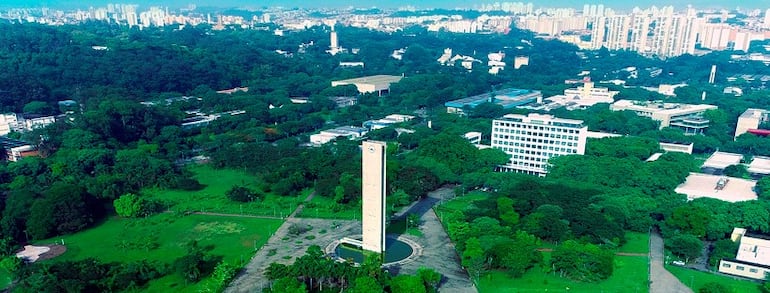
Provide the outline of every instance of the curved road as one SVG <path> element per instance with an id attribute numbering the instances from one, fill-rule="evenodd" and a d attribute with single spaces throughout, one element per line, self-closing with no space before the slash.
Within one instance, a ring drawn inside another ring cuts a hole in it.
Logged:
<path id="1" fill-rule="evenodd" d="M 663 262 L 664 262 L 664 243 L 662 238 L 658 231 L 654 230 L 650 233 L 650 293 L 692 293 L 693 291 L 678 280 L 675 276 L 665 269 Z"/>

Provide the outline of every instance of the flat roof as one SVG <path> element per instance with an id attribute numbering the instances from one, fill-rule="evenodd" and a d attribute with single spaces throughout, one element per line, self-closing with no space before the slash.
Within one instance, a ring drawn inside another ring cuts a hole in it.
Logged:
<path id="1" fill-rule="evenodd" d="M 19 147 L 27 145 L 31 145 L 30 144 L 23 141 L 10 138 L 9 138 L 5 136 L 0 136 L 0 147 L 6 149 Z"/>
<path id="2" fill-rule="evenodd" d="M 748 167 L 748 171 L 751 173 L 760 174 L 770 174 L 770 157 L 767 157 L 755 156 L 752 161 Z"/>
<path id="3" fill-rule="evenodd" d="M 750 118 L 752 117 L 761 118 L 761 116 L 770 114 L 770 111 L 762 109 L 750 108 L 745 111 L 738 117 L 743 118 Z"/>
<path id="4" fill-rule="evenodd" d="M 718 107 L 714 105 L 702 104 L 692 104 L 670 103 L 666 103 L 658 101 L 643 101 L 623 100 L 619 100 L 612 104 L 615 107 L 623 107 L 619 110 L 645 110 L 649 112 L 675 114 L 680 112 L 699 111 L 703 111 L 713 109 L 718 109 Z"/>
<path id="5" fill-rule="evenodd" d="M 697 173 L 690 173 L 685 182 L 676 188 L 674 192 L 687 195 L 688 200 L 692 200 L 697 198 L 706 197 L 713 198 L 729 202 L 734 202 L 756 200 L 758 195 L 753 191 L 757 181 L 738 178 Z M 718 181 L 723 178 L 729 179 L 722 190 L 716 188 Z"/>
<path id="6" fill-rule="evenodd" d="M 445 107 L 462 108 L 466 106 L 474 107 L 489 101 L 503 106 L 504 107 L 509 107 L 516 106 L 525 101 L 530 100 L 536 100 L 538 96 L 542 96 L 540 92 L 532 90 L 512 88 L 508 88 L 495 91 L 450 101 L 445 103 Z"/>
<path id="7" fill-rule="evenodd" d="M 739 154 L 722 152 L 715 152 L 705 161 L 702 167 L 706 167 L 718 169 L 723 169 L 731 165 L 735 165 L 739 164 L 744 155 Z"/>
<path id="8" fill-rule="evenodd" d="M 341 80 L 334 81 L 334 83 L 347 84 L 373 84 L 377 85 L 397 83 L 403 78 L 403 76 L 385 75 L 375 75 L 373 76 L 369 76 L 349 79 Z"/>

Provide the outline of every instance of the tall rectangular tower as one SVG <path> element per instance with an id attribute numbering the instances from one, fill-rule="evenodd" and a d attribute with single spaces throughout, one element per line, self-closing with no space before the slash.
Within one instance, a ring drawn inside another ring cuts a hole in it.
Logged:
<path id="1" fill-rule="evenodd" d="M 386 143 L 377 141 L 365 141 L 362 145 L 362 194 L 363 200 L 362 209 L 362 229 L 363 241 L 362 248 L 365 250 L 380 253 L 385 252 L 385 212 L 386 196 L 385 192 L 386 184 Z"/>

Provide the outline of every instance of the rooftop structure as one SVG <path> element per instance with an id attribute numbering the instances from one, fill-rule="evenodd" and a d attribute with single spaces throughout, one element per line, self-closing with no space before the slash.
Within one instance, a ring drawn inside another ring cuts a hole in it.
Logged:
<path id="1" fill-rule="evenodd" d="M 681 152 L 683 153 L 692 154 L 694 145 L 693 143 L 686 144 L 682 143 L 670 142 L 666 142 L 660 141 L 659 145 L 661 149 L 667 152 Z"/>
<path id="2" fill-rule="evenodd" d="M 508 114 L 498 119 L 493 120 L 491 146 L 501 150 L 511 156 L 509 162 L 505 165 L 498 166 L 498 171 L 524 173 L 533 175 L 544 176 L 548 173 L 548 160 L 553 157 L 565 155 L 584 155 L 588 129 L 581 120 L 563 119 L 548 115 L 530 113 L 529 115 Z"/>
<path id="3" fill-rule="evenodd" d="M 246 87 L 236 87 L 236 88 L 221 90 L 217 91 L 217 93 L 224 94 L 231 94 L 239 92 L 248 92 L 250 88 Z"/>
<path id="4" fill-rule="evenodd" d="M 542 93 L 537 91 L 522 89 L 509 88 L 464 98 L 447 102 L 445 104 L 448 113 L 464 114 L 465 109 L 472 109 L 481 104 L 489 102 L 499 105 L 506 109 L 509 109 L 514 107 L 536 102 L 542 99 Z"/>
<path id="5" fill-rule="evenodd" d="M 745 133 L 749 132 L 749 130 L 759 129 L 761 124 L 770 121 L 770 111 L 761 109 L 748 109 L 739 116 L 735 132 L 735 138 Z"/>
<path id="6" fill-rule="evenodd" d="M 767 157 L 755 156 L 752 161 L 747 168 L 750 173 L 755 174 L 759 174 L 766 175 L 770 174 L 770 158 Z"/>
<path id="7" fill-rule="evenodd" d="M 708 197 L 730 202 L 748 201 L 757 199 L 757 194 L 753 191 L 757 181 L 751 180 L 706 174 L 694 173 L 690 173 L 685 182 L 676 188 L 674 192 L 687 195 L 687 199 L 691 200 L 702 197 Z"/>
<path id="8" fill-rule="evenodd" d="M 610 105 L 610 109 L 614 111 L 621 111 L 625 110 L 634 112 L 640 116 L 647 117 L 660 122 L 660 128 L 671 127 L 675 127 L 682 128 L 686 134 L 690 134 L 701 133 L 708 125 L 709 121 L 701 117 L 706 111 L 718 109 L 718 107 L 713 105 L 701 104 L 696 105 L 690 104 L 686 104 L 666 103 L 658 101 L 642 101 L 620 100 Z"/>
<path id="9" fill-rule="evenodd" d="M 368 132 L 367 129 L 359 127 L 351 126 L 343 126 L 335 128 L 321 131 L 320 133 L 311 135 L 310 138 L 310 142 L 314 145 L 320 145 L 325 144 L 331 141 L 340 137 L 346 137 L 349 139 L 353 139 L 360 138 Z"/>
<path id="10" fill-rule="evenodd" d="M 4 136 L 0 136 L 0 147 L 2 147 L 4 151 L 6 160 L 15 162 L 19 160 L 24 157 L 31 156 L 35 156 L 39 155 L 35 147 L 26 142 L 10 138 Z"/>
<path id="11" fill-rule="evenodd" d="M 462 136 L 470 142 L 475 145 L 481 143 L 482 135 L 482 133 L 480 132 L 467 132 Z"/>
<path id="12" fill-rule="evenodd" d="M 730 153 L 722 152 L 715 152 L 706 160 L 702 166 L 704 168 L 710 168 L 720 170 L 722 170 L 731 165 L 735 165 L 739 164 L 743 158 L 743 156 L 739 154 Z"/>
<path id="13" fill-rule="evenodd" d="M 374 76 L 370 76 L 350 79 L 334 81 L 331 82 L 331 86 L 355 85 L 360 94 L 377 92 L 379 96 L 384 92 L 389 91 L 390 85 L 399 82 L 404 76 L 382 75 L 376 75 Z"/>
<path id="14" fill-rule="evenodd" d="M 720 272 L 754 279 L 765 280 L 770 273 L 770 237 L 763 235 L 758 235 L 747 233 L 747 229 L 735 227 L 731 235 L 731 241 L 740 243 L 735 259 L 721 259 L 718 271 Z"/>
<path id="15" fill-rule="evenodd" d="M 391 114 L 381 119 L 375 120 L 369 120 L 364 122 L 362 126 L 370 130 L 381 129 L 395 124 L 404 122 L 409 121 L 416 117 L 409 115 L 395 114 Z"/>
<path id="16" fill-rule="evenodd" d="M 607 88 L 603 87 L 594 87 L 594 82 L 587 79 L 583 86 L 564 90 L 564 94 L 550 97 L 545 99 L 553 104 L 557 104 L 565 107 L 569 110 L 581 109 L 585 109 L 599 103 L 610 103 L 614 102 L 614 98 L 619 92 L 615 91 L 611 91 Z M 551 108 L 556 108 L 555 106 L 551 106 Z"/>

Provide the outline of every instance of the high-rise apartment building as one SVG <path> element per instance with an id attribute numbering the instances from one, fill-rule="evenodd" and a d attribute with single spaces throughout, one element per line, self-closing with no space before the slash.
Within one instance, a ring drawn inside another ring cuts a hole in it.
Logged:
<path id="1" fill-rule="evenodd" d="M 509 114 L 493 121 L 491 146 L 512 156 L 506 165 L 497 166 L 499 171 L 524 173 L 533 175 L 544 176 L 548 173 L 548 160 L 553 157 L 565 155 L 584 155 L 588 129 L 581 120 L 577 120 L 557 118 L 551 115 L 545 115 L 532 113 L 528 115 Z"/>

